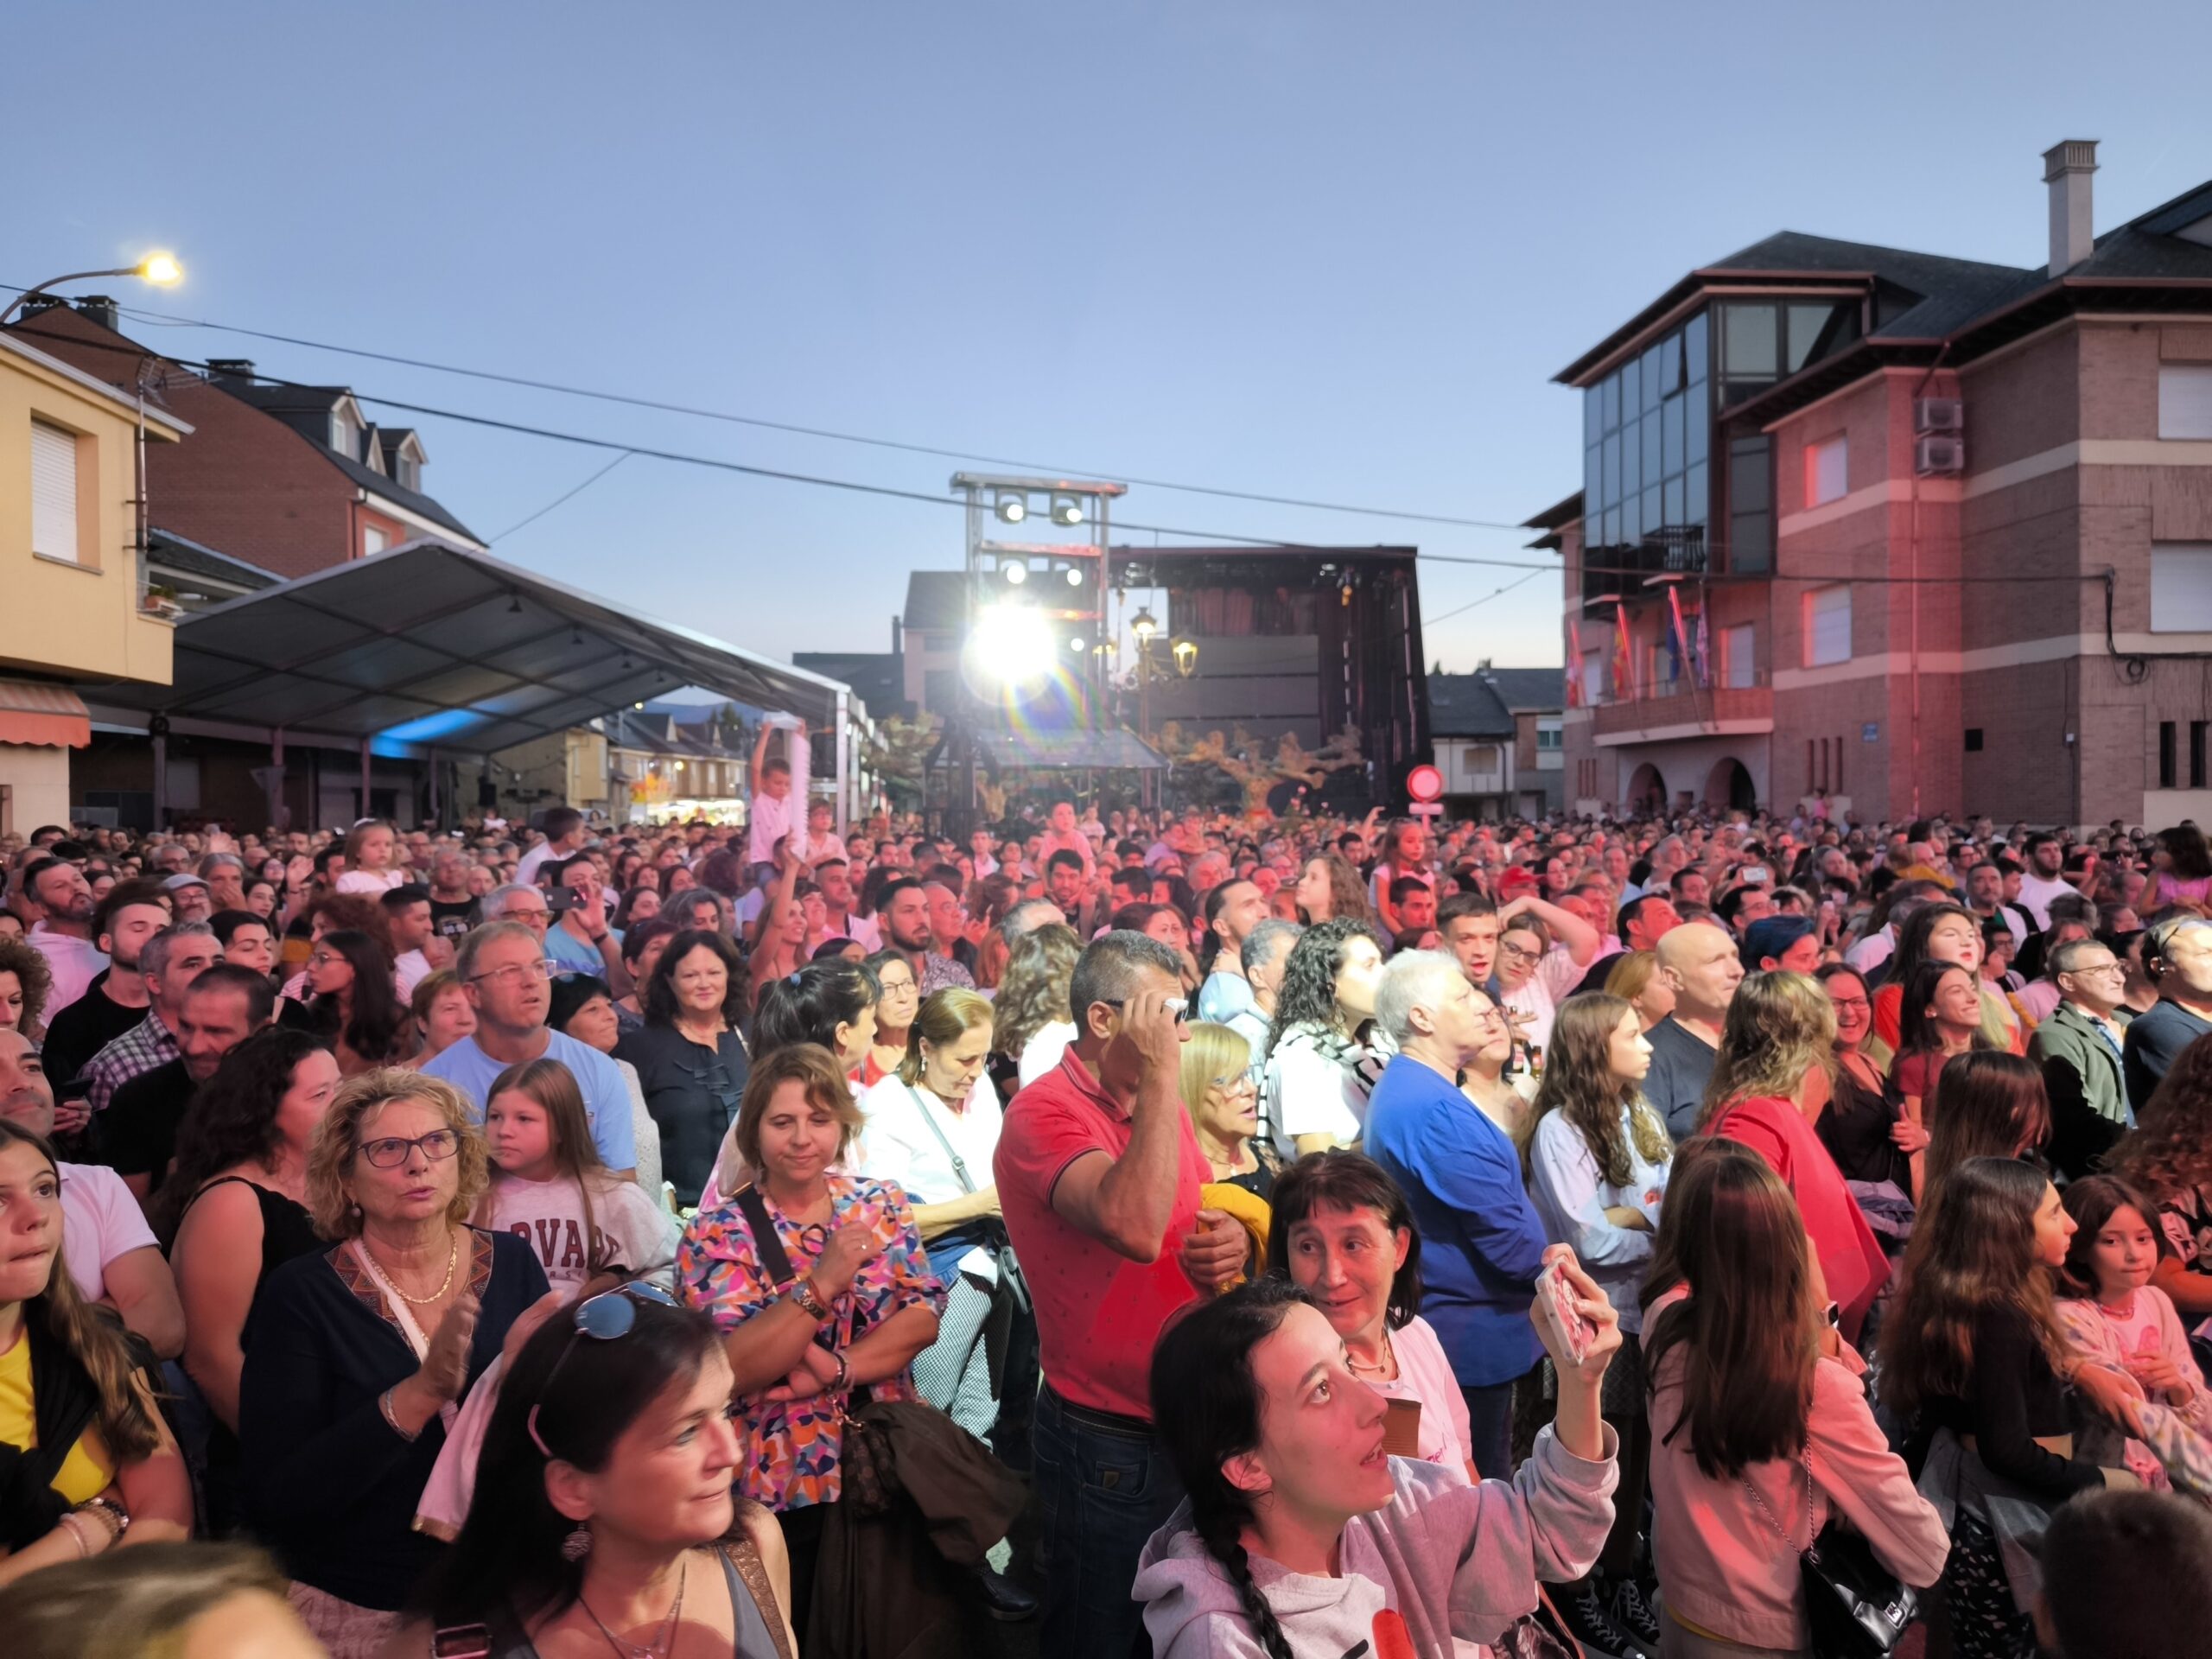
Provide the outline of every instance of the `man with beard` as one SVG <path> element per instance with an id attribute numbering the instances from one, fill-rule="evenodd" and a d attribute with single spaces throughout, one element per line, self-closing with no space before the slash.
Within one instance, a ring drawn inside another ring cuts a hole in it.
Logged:
<path id="1" fill-rule="evenodd" d="M 909 962 L 923 999 L 948 986 L 973 989 L 972 976 L 955 960 L 937 952 L 929 916 L 929 905 L 925 885 L 909 878 L 887 883 L 878 899 L 878 915 L 887 949 L 899 950 Z"/>
<path id="2" fill-rule="evenodd" d="M 180 1052 L 179 1022 L 187 993 L 198 977 L 216 963 L 219 948 L 211 926 L 204 922 L 179 922 L 163 929 L 145 942 L 141 950 L 140 972 L 150 1001 L 144 1019 L 99 1051 L 80 1073 L 88 1084 L 86 1100 L 95 1120 L 108 1109 L 114 1095 L 124 1084 L 177 1058 Z"/>
<path id="3" fill-rule="evenodd" d="M 178 1056 L 118 1087 L 99 1125 L 100 1160 L 113 1169 L 143 1205 L 166 1178 L 175 1156 L 177 1132 L 196 1090 L 213 1075 L 222 1058 L 251 1034 L 271 1023 L 276 992 L 269 977 L 241 965 L 215 964 L 199 974 L 185 994 L 176 1018 Z"/>
<path id="4" fill-rule="evenodd" d="M 17 902 L 32 925 L 28 941 L 47 958 L 53 982 L 45 1007 L 48 1020 L 82 996 L 96 976 L 109 965 L 107 958 L 92 943 L 92 923 L 97 906 L 89 883 L 76 865 L 51 856 L 35 860 L 24 868 Z"/>
<path id="5" fill-rule="evenodd" d="M 100 1049 L 143 1020 L 150 1001 L 140 965 L 140 953 L 145 943 L 171 922 L 170 912 L 157 880 L 142 880 L 118 884 L 95 910 L 92 938 L 111 964 L 95 976 L 83 996 L 49 1020 L 41 1049 L 45 1076 L 53 1083 L 75 1079 Z M 66 1135 L 82 1128 L 85 1112 L 80 1101 L 64 1106 L 59 1128 Z"/>

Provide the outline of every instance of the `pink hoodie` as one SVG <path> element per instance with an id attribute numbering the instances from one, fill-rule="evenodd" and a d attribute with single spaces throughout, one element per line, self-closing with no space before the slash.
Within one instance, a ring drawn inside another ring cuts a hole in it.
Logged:
<path id="1" fill-rule="evenodd" d="M 1904 1460 L 1892 1452 L 1865 1398 L 1863 1360 L 1847 1344 L 1841 1360 L 1818 1360 L 1808 1431 L 1815 1487 L 1808 1535 L 1805 1462 L 1801 1457 L 1751 1465 L 1740 1478 L 1707 1478 L 1695 1464 L 1687 1428 L 1675 1434 L 1681 1408 L 1682 1350 L 1669 1349 L 1655 1371 L 1651 1412 L 1654 1553 L 1665 1605 L 1692 1625 L 1732 1642 L 1764 1649 L 1802 1649 L 1810 1642 L 1797 1554 L 1838 1511 L 1867 1539 L 1883 1565 L 1917 1588 L 1936 1583 L 1948 1554 L 1948 1540 L 1935 1508 L 1917 1493 Z M 1688 1296 L 1678 1287 L 1659 1298 L 1645 1313 L 1646 1338 L 1660 1330 L 1662 1313 Z M 1789 1529 L 1786 1544 L 1768 1512 Z"/>

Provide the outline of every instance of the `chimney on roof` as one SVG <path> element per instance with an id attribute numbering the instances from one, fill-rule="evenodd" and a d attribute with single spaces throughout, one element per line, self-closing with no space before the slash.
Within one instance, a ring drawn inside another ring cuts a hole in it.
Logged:
<path id="1" fill-rule="evenodd" d="M 218 385 L 236 390 L 251 387 L 255 379 L 255 365 L 251 359 L 208 359 L 207 365 L 209 378 Z"/>
<path id="2" fill-rule="evenodd" d="M 2050 276 L 2056 279 L 2088 260 L 2094 252 L 2091 176 L 2097 168 L 2095 140 L 2065 140 L 2044 152 L 2050 213 Z"/>
<path id="3" fill-rule="evenodd" d="M 86 296 L 78 300 L 73 307 L 79 315 L 111 332 L 118 332 L 118 315 L 117 303 L 111 297 L 105 296 Z"/>

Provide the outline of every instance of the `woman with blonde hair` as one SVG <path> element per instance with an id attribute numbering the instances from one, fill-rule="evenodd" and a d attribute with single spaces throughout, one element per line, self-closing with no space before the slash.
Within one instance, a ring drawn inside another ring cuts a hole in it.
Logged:
<path id="1" fill-rule="evenodd" d="M 1180 1091 L 1201 1151 L 1208 1160 L 1216 1183 L 1240 1187 L 1264 1202 L 1271 1197 L 1274 1178 L 1283 1165 L 1274 1147 L 1259 1133 L 1257 1087 L 1251 1073 L 1251 1046 L 1243 1035 L 1224 1024 L 1191 1023 L 1181 1055 Z"/>
<path id="2" fill-rule="evenodd" d="M 1074 966 L 1082 948 L 1076 932 L 1064 924 L 1049 924 L 1033 930 L 1014 942 L 994 1006 L 992 1052 L 1014 1076 L 1017 1089 L 1056 1066 L 1077 1032 L 1068 997 Z"/>
<path id="3" fill-rule="evenodd" d="M 125 1539 L 131 1544 L 188 1536 L 194 1513 L 188 1478 L 118 1319 L 84 1300 L 64 1262 L 60 1170 L 51 1147 L 41 1136 L 0 1117 L 0 1224 L 6 1235 L 0 1254 L 0 1446 L 7 1447 L 10 1478 L 0 1490 L 0 1586 L 43 1568 L 100 1554 Z"/>
<path id="4" fill-rule="evenodd" d="M 1643 1031 L 1647 1032 L 1673 1012 L 1675 998 L 1671 982 L 1657 970 L 1657 954 L 1651 950 L 1626 951 L 1613 963 L 1603 987 L 1605 993 L 1629 1002 L 1637 1013 Z"/>
<path id="5" fill-rule="evenodd" d="M 474 1230 L 467 1221 L 489 1179 L 486 1147 L 464 1097 L 450 1083 L 389 1067 L 350 1078 L 339 1090 L 309 1147 L 308 1205 L 328 1247 L 291 1260 L 268 1275 L 246 1327 L 238 1408 L 247 1515 L 258 1535 L 276 1541 L 302 1618 L 338 1659 L 378 1653 L 411 1587 L 443 1546 L 413 1529 L 414 1515 L 460 1400 L 499 1354 L 512 1328 L 549 1290 L 535 1252 L 519 1238 Z"/>
<path id="6" fill-rule="evenodd" d="M 1775 1169 L 1797 1204 L 1833 1299 L 1839 1304 L 1844 1338 L 1853 1342 L 1890 1272 L 1886 1257 L 1815 1127 L 1830 1098 L 1835 1027 L 1834 1007 L 1823 988 L 1808 976 L 1778 970 L 1745 976 L 1729 1006 L 1719 1049 L 1701 1112 L 1698 1133 L 1726 1136 L 1758 1152 Z"/>

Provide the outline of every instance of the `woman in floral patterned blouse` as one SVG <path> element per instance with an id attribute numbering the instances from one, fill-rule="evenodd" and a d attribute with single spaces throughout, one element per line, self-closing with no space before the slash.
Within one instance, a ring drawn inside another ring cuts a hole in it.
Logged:
<path id="1" fill-rule="evenodd" d="M 791 1550 L 793 1614 L 803 1628 L 824 1516 L 841 1494 L 842 1414 L 849 1400 L 918 1400 L 909 1370 L 913 1357 L 936 1339 L 944 1291 L 930 1271 L 908 1199 L 898 1185 L 833 1173 L 863 1122 L 836 1059 L 823 1047 L 800 1044 L 777 1051 L 753 1067 L 732 1133 L 739 1153 L 762 1177 L 691 1221 L 680 1244 L 677 1271 L 684 1300 L 709 1312 L 724 1332 L 748 1440 L 736 1484 L 740 1493 L 777 1511 Z"/>

